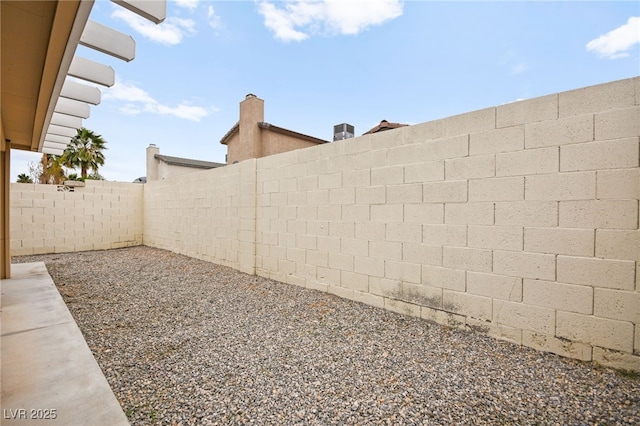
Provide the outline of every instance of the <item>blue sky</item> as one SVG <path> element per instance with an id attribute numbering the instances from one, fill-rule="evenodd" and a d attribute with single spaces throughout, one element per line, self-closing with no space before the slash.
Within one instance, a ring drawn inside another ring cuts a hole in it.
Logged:
<path id="1" fill-rule="evenodd" d="M 140 21 L 137 16 L 108 1 L 96 0 L 90 19 L 131 35 L 136 40 L 136 59 L 127 63 L 79 46 L 77 54 L 114 67 L 117 83 L 111 88 L 102 88 L 102 101 L 82 124 L 107 140 L 106 163 L 99 171 L 107 180 L 130 181 L 145 174 L 145 148 L 153 142 L 162 154 L 224 163 L 227 148 L 218 141 L 238 121 L 239 103 L 250 92 L 265 100 L 266 122 L 330 141 L 333 125 L 345 122 L 354 125 L 359 136 L 383 120 L 414 124 L 488 107 L 640 75 L 640 2 L 601 2 L 547 1 L 445 2 L 382 0 L 242 1 L 168 0 L 166 21 L 158 25 Z M 19 173 L 28 173 L 28 162 L 38 160 L 42 154 L 12 151 L 12 182 Z"/>

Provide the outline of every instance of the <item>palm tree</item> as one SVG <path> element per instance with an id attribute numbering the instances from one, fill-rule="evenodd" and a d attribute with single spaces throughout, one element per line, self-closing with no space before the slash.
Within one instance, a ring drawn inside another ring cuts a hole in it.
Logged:
<path id="1" fill-rule="evenodd" d="M 37 178 L 39 183 L 44 184 L 60 184 L 66 179 L 63 167 L 64 163 L 62 156 L 43 154 L 41 160 L 39 167 L 38 165 L 39 174 Z"/>
<path id="2" fill-rule="evenodd" d="M 85 128 L 77 129 L 77 135 L 73 137 L 70 143 L 65 150 L 63 156 L 66 167 L 79 167 L 81 172 L 81 180 L 86 179 L 89 169 L 97 173 L 99 166 L 104 165 L 105 158 L 102 151 L 108 149 L 105 147 L 106 141 L 103 140 L 101 135 L 97 135 L 92 131 Z"/>
<path id="3" fill-rule="evenodd" d="M 17 176 L 17 183 L 33 183 L 33 180 L 27 174 L 23 173 Z"/>

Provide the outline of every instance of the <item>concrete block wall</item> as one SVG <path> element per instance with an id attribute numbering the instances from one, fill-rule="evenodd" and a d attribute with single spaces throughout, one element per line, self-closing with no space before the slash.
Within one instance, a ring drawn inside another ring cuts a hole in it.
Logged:
<path id="1" fill-rule="evenodd" d="M 241 163 L 219 168 L 177 176 L 171 179 L 145 183 L 144 200 L 144 244 L 173 251 L 178 253 L 232 267 L 252 275 L 255 270 L 255 160 L 248 160 Z"/>
<path id="2" fill-rule="evenodd" d="M 75 188 L 74 192 L 58 191 L 57 185 L 11 184 L 10 212 L 11 242 L 11 254 L 15 256 L 49 253 L 68 252 L 117 248 L 142 244 L 143 224 L 142 208 L 143 186 L 139 184 L 98 181 L 87 181 L 84 187 Z"/>
<path id="3" fill-rule="evenodd" d="M 640 78 L 634 78 L 495 107 L 421 124 L 257 160 L 256 273 L 276 280 L 329 292 L 336 295 L 456 327 L 476 329 L 502 339 L 567 356 L 640 371 L 640 287 L 638 283 L 640 252 L 639 210 L 640 184 Z"/>
<path id="4" fill-rule="evenodd" d="M 633 78 L 489 108 L 425 123 L 275 155 L 144 185 L 142 216 L 143 243 L 285 282 L 318 290 L 458 328 L 476 330 L 501 339 L 574 358 L 640 371 L 640 233 L 639 226 L 640 172 L 640 78 Z M 58 200 L 56 215 L 43 215 L 50 203 L 26 201 L 41 196 L 24 191 L 12 196 L 12 245 L 18 253 L 24 240 L 41 239 L 36 221 L 52 221 L 72 230 L 96 219 L 97 205 L 85 207 L 94 215 L 78 216 L 81 192 L 50 194 Z M 52 246 L 82 248 L 80 230 L 72 239 L 59 232 Z M 100 201 L 116 202 L 113 193 Z M 99 207 L 115 216 L 112 207 Z"/>

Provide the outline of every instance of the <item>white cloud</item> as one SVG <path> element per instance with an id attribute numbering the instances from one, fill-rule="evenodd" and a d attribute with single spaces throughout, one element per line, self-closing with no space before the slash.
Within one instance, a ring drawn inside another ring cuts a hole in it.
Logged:
<path id="1" fill-rule="evenodd" d="M 259 5 L 259 13 L 263 15 L 265 26 L 274 32 L 275 37 L 284 41 L 301 41 L 316 33 L 352 35 L 357 34 L 373 25 L 378 25 L 401 16 L 403 12 L 403 3 L 399 0 L 295 0 L 297 1 L 286 2 L 284 8 L 278 8 L 272 2 L 262 1 Z"/>
<path id="2" fill-rule="evenodd" d="M 518 75 L 523 73 L 529 70 L 530 66 L 524 61 L 520 59 L 520 55 L 515 49 L 510 49 L 503 53 L 499 58 L 497 63 L 502 67 L 505 67 L 511 75 Z"/>
<path id="3" fill-rule="evenodd" d="M 111 87 L 107 89 L 103 89 L 103 98 L 124 101 L 131 103 L 154 103 L 156 102 L 147 92 L 133 84 L 116 81 L 116 83 Z"/>
<path id="4" fill-rule="evenodd" d="M 510 70 L 511 74 L 516 75 L 520 74 L 528 70 L 530 68 L 529 67 L 526 63 L 522 62 L 518 62 L 518 63 L 513 64 L 510 66 Z"/>
<path id="5" fill-rule="evenodd" d="M 214 6 L 208 6 L 207 13 L 207 19 L 210 27 L 216 30 L 220 28 L 221 26 L 221 20 L 219 16 L 216 13 L 213 7 Z"/>
<path id="6" fill-rule="evenodd" d="M 132 83 L 118 81 L 111 88 L 105 89 L 103 99 L 108 100 L 123 101 L 126 103 L 119 108 L 120 112 L 127 115 L 136 115 L 145 112 L 171 116 L 192 121 L 198 122 L 203 118 L 209 115 L 210 111 L 215 111 L 215 109 L 209 110 L 203 107 L 190 105 L 185 101 L 174 107 L 162 104 L 157 101 L 141 88 Z"/>
<path id="7" fill-rule="evenodd" d="M 182 103 L 175 107 L 171 107 L 157 103 L 152 104 L 145 104 L 145 111 L 155 113 L 162 115 L 169 115 L 188 120 L 199 122 L 202 118 L 206 117 L 209 113 L 206 109 L 198 106 L 192 106 Z"/>
<path id="8" fill-rule="evenodd" d="M 196 9 L 198 5 L 199 1 L 200 0 L 174 0 L 177 5 L 184 8 L 188 9 L 192 11 Z"/>
<path id="9" fill-rule="evenodd" d="M 514 100 L 508 101 L 502 105 L 507 105 L 513 103 L 522 101 L 528 99 L 526 98 L 517 98 Z"/>
<path id="10" fill-rule="evenodd" d="M 136 115 L 140 114 L 141 110 L 138 105 L 132 104 L 126 104 L 122 106 L 118 109 L 118 110 L 125 115 Z"/>
<path id="11" fill-rule="evenodd" d="M 186 34 L 191 34 L 195 33 L 195 20 L 173 17 L 169 17 L 162 23 L 157 25 L 141 17 L 123 9 L 115 9 L 112 14 L 113 18 L 121 20 L 128 24 L 131 28 L 150 40 L 169 45 L 175 45 L 181 42 Z"/>
<path id="12" fill-rule="evenodd" d="M 586 50 L 595 52 L 600 57 L 615 59 L 629 56 L 628 51 L 635 45 L 640 43 L 640 17 L 632 17 L 628 19 L 627 23 L 587 43 Z"/>
<path id="13" fill-rule="evenodd" d="M 378 25 L 401 16 L 403 11 L 402 3 L 398 1 L 365 1 L 326 0 L 325 2 L 327 9 L 327 21 L 328 25 L 336 29 L 338 33 L 345 34 L 357 34 L 372 25 Z"/>
<path id="14" fill-rule="evenodd" d="M 286 41 L 301 41 L 309 37 L 307 35 L 293 28 L 296 24 L 291 12 L 278 9 L 272 4 L 267 2 L 262 2 L 259 6 L 259 12 L 265 17 L 265 26 L 274 32 L 276 38 Z"/>

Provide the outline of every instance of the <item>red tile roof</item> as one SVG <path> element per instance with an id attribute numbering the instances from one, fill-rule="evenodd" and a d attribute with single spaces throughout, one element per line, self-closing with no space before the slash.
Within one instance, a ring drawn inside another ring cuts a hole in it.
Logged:
<path id="1" fill-rule="evenodd" d="M 387 120 L 382 120 L 378 125 L 363 134 L 363 135 L 376 133 L 378 132 L 395 129 L 396 128 L 408 126 L 407 124 L 397 123 L 388 122 Z"/>

